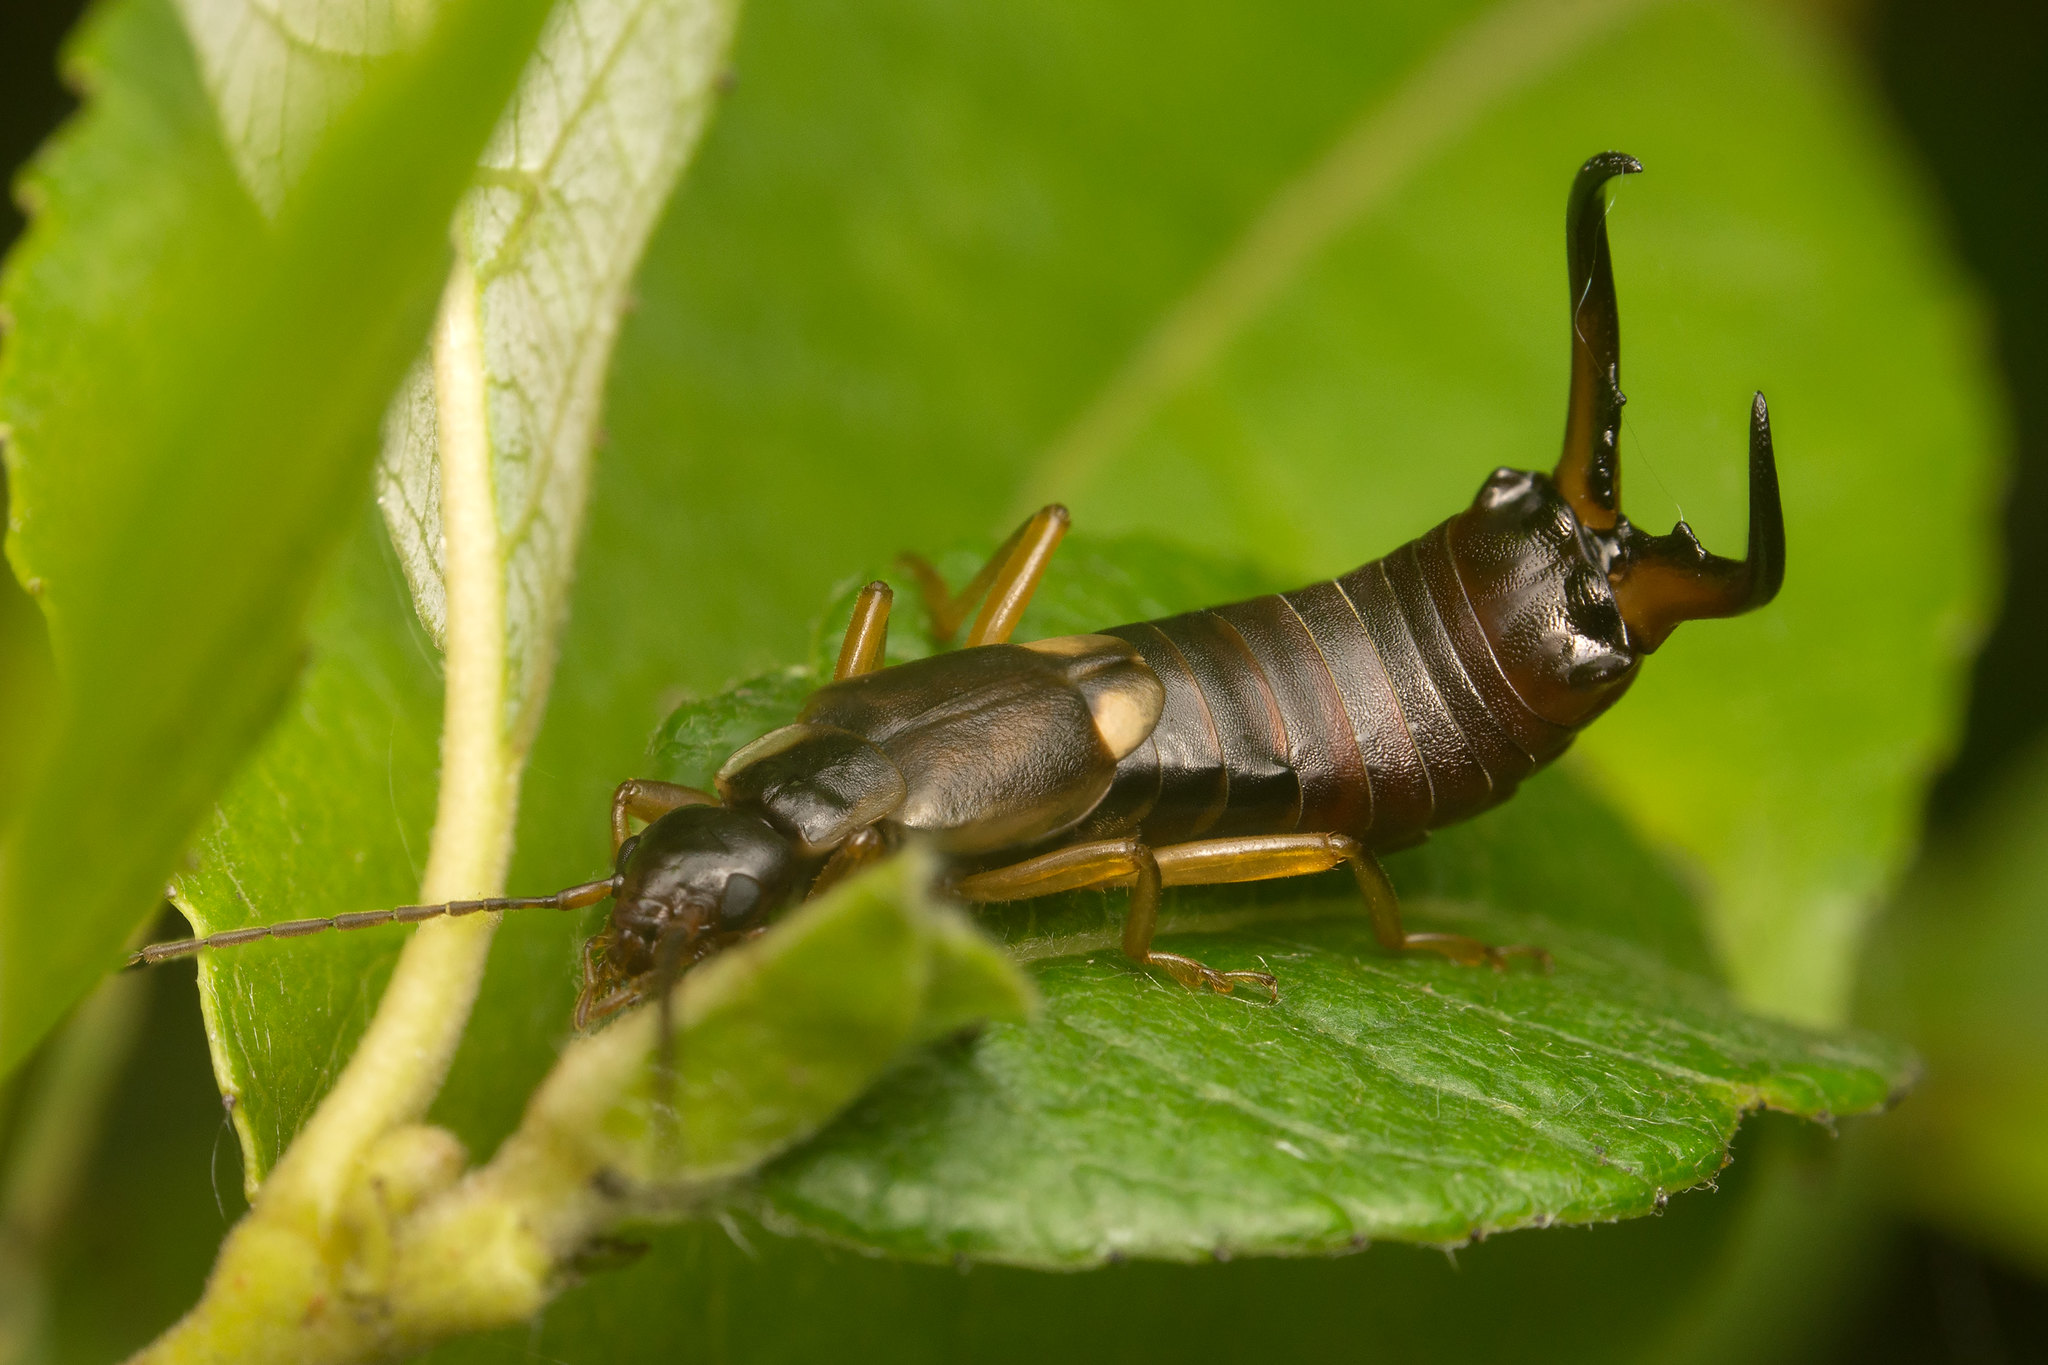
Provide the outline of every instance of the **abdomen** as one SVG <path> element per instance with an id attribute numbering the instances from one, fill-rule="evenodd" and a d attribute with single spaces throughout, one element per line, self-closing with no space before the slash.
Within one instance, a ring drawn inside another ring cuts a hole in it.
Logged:
<path id="1" fill-rule="evenodd" d="M 1508 797 L 1523 778 L 1564 751 L 1575 731 L 1538 718 L 1516 694 L 1491 652 L 1450 558 L 1446 525 L 1336 580 L 1291 592 L 1104 631 L 1133 643 L 1166 687 L 1165 707 L 1149 741 L 1122 759 L 1112 788 L 1084 825 L 1089 838 L 1133 833 L 1154 844 L 1249 833 L 1344 832 L 1382 849 L 1413 841 L 1429 828 L 1464 819 Z"/>

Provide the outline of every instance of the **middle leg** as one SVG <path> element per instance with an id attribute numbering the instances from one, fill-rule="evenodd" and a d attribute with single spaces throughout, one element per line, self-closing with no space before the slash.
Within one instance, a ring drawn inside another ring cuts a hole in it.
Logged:
<path id="1" fill-rule="evenodd" d="M 952 888 L 953 893 L 970 902 L 995 902 L 1028 899 L 1074 890 L 1126 886 L 1132 890 L 1121 945 L 1126 956 L 1138 965 L 1159 967 L 1189 989 L 1209 988 L 1227 994 L 1240 982 L 1256 985 L 1278 998 L 1276 979 L 1269 973 L 1253 971 L 1219 971 L 1189 957 L 1152 950 L 1161 900 L 1162 866 L 1152 849 L 1138 840 L 1120 839 L 1077 844 L 1014 864 L 967 876 Z"/>
<path id="2" fill-rule="evenodd" d="M 673 810 L 689 805 L 718 804 L 718 798 L 707 792 L 677 784 L 651 780 L 626 780 L 615 789 L 611 809 L 612 850 L 615 860 L 630 831 L 630 818 L 650 823 Z"/>

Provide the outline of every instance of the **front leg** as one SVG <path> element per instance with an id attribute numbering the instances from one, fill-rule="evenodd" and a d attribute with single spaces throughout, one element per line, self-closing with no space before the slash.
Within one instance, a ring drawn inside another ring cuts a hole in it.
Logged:
<path id="1" fill-rule="evenodd" d="M 646 824 L 674 810 L 689 805 L 718 804 L 718 799 L 710 793 L 677 784 L 650 780 L 626 780 L 615 789 L 611 807 L 612 854 L 615 861 L 630 832 L 629 819 L 637 818 Z"/>
<path id="2" fill-rule="evenodd" d="M 1192 991 L 1206 987 L 1227 994 L 1240 982 L 1257 985 L 1278 999 L 1277 981 L 1270 973 L 1250 971 L 1217 971 L 1192 958 L 1152 950 L 1161 898 L 1162 866 L 1150 847 L 1136 840 L 1122 839 L 1077 844 L 1024 861 L 968 876 L 953 887 L 953 893 L 970 902 L 995 902 L 1028 899 L 1067 891 L 1125 885 L 1132 889 L 1122 942 L 1125 955 L 1138 965 L 1159 967 Z"/>

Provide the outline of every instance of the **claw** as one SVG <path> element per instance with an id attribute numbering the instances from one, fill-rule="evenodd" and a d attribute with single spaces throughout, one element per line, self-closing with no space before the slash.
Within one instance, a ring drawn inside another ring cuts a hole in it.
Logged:
<path id="1" fill-rule="evenodd" d="M 1430 951 L 1440 954 L 1456 965 L 1466 967 L 1488 966 L 1497 972 L 1506 972 L 1509 957 L 1530 957 L 1536 959 L 1546 975 L 1552 970 L 1553 962 L 1548 950 L 1532 945 L 1490 945 L 1469 936 L 1459 934 L 1423 932 L 1406 934 L 1402 947 L 1407 951 Z"/>
<path id="2" fill-rule="evenodd" d="M 1270 973 L 1246 970 L 1226 972 L 1220 974 L 1226 983 L 1242 982 L 1258 986 L 1267 992 L 1271 1003 L 1277 1004 L 1280 999 L 1276 976 Z M 1217 988 L 1224 993 L 1229 993 L 1231 988 L 1230 983 Z"/>
<path id="3" fill-rule="evenodd" d="M 1192 959 L 1175 954 L 1152 952 L 1147 964 L 1162 968 L 1184 987 L 1192 991 L 1198 991 L 1205 987 L 1220 994 L 1231 994 L 1238 982 L 1257 985 L 1266 990 L 1274 1004 L 1279 1000 L 1277 978 L 1269 973 L 1254 971 L 1236 971 L 1220 972 Z"/>
<path id="4" fill-rule="evenodd" d="M 1608 575 L 1632 644 L 1645 653 L 1656 649 L 1683 621 L 1742 614 L 1771 602 L 1782 586 L 1785 568 L 1785 531 L 1767 403 L 1760 391 L 1753 399 L 1750 428 L 1750 482 L 1748 543 L 1745 558 L 1736 562 L 1708 552 L 1683 520 L 1666 536 L 1650 536 L 1625 525 L 1620 538 L 1620 552 Z"/>
<path id="5" fill-rule="evenodd" d="M 1641 163 L 1621 152 L 1604 152 L 1589 159 L 1578 172 L 1567 204 L 1567 242 L 1572 314 L 1572 369 L 1564 450 L 1552 477 L 1582 526 L 1606 539 L 1613 552 L 1608 574 L 1632 646 L 1644 653 L 1655 650 L 1682 621 L 1740 614 L 1767 604 L 1780 589 L 1784 571 L 1784 531 L 1767 405 L 1761 393 L 1755 395 L 1751 412 L 1749 545 L 1745 559 L 1733 561 L 1709 553 L 1682 520 L 1668 536 L 1650 536 L 1631 526 L 1622 514 L 1618 444 L 1624 395 L 1620 387 L 1618 312 L 1606 226 L 1605 183 L 1614 177 L 1642 171 Z"/>
<path id="6" fill-rule="evenodd" d="M 1547 950 L 1535 945 L 1500 945 L 1486 947 L 1487 962 L 1495 972 L 1504 974 L 1508 968 L 1508 959 L 1512 957 L 1528 957 L 1535 960 L 1543 974 L 1548 975 L 1554 971 L 1554 960 Z"/>
<path id="7" fill-rule="evenodd" d="M 1619 386 L 1618 312 L 1605 222 L 1606 202 L 1602 190 L 1608 179 L 1642 171 L 1641 163 L 1627 154 L 1609 151 L 1590 158 L 1577 173 L 1568 201 L 1567 240 L 1572 312 L 1572 360 L 1567 429 L 1555 481 L 1583 525 L 1600 531 L 1614 528 L 1620 513 L 1618 442 L 1622 406 L 1627 401 Z"/>

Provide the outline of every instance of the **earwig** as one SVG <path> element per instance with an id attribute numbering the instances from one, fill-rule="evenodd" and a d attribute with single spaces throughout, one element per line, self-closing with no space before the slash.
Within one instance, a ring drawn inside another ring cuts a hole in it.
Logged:
<path id="1" fill-rule="evenodd" d="M 1048 506 L 1015 531 L 959 594 L 923 559 L 904 556 L 942 645 L 980 604 L 962 649 L 883 667 L 892 591 L 877 581 L 859 594 L 831 682 L 812 693 L 796 720 L 733 753 L 708 792 L 649 780 L 623 782 L 612 798 L 613 874 L 545 897 L 450 902 L 248 928 L 141 949 L 135 966 L 263 938 L 527 907 L 570 909 L 614 901 L 607 928 L 586 945 L 578 1028 L 659 992 L 697 961 L 764 929 L 777 913 L 918 837 L 942 855 L 944 891 L 968 904 L 1011 901 L 1091 888 L 1129 888 L 1123 952 L 1192 989 L 1278 988 L 1271 973 L 1221 970 L 1152 947 L 1163 887 L 1265 880 L 1349 868 L 1380 946 L 1501 969 L 1518 954 L 1549 965 L 1543 949 L 1403 928 L 1398 900 L 1376 856 L 1502 802 L 1626 691 L 1642 663 L 1683 621 L 1750 612 L 1772 600 L 1784 580 L 1784 532 L 1767 406 L 1758 392 L 1751 408 L 1748 546 L 1739 562 L 1706 552 L 1683 519 L 1664 537 L 1638 531 L 1621 512 L 1619 324 L 1605 222 L 1605 182 L 1642 169 L 1633 158 L 1609 151 L 1580 168 L 1566 205 L 1572 368 L 1563 452 L 1552 474 L 1496 469 L 1468 507 L 1415 540 L 1332 581 L 1201 611 L 1020 645 L 1008 642 L 1070 521 L 1064 507 Z"/>

